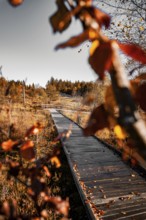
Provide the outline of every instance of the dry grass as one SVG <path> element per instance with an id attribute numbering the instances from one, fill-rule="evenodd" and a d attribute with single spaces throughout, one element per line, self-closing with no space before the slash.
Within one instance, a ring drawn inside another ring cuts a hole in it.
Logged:
<path id="1" fill-rule="evenodd" d="M 51 119 L 49 111 L 47 110 L 34 109 L 30 107 L 25 107 L 20 104 L 13 104 L 11 105 L 5 105 L 1 106 L 0 123 L 0 137 L 1 143 L 6 140 L 10 138 L 13 140 L 19 140 L 23 139 L 26 132 L 31 126 L 38 122 L 42 124 L 43 128 L 42 132 L 36 137 L 32 137 L 33 141 L 34 141 L 37 152 L 37 157 L 40 158 L 49 152 L 52 151 L 51 144 L 52 139 L 56 136 L 56 131 L 54 130 L 54 126 Z M 7 200 L 7 201 L 13 198 L 17 200 L 18 206 L 17 205 L 18 211 L 21 215 L 25 214 L 27 216 L 31 215 L 36 214 L 36 210 L 33 202 L 26 192 L 26 187 L 17 180 L 13 178 L 7 179 L 7 173 L 4 168 L 1 172 L 0 183 L 0 194 L 1 196 L 0 203 L 2 203 Z M 6 157 L 13 159 L 14 162 L 20 159 L 18 153 L 11 151 L 13 152 L 7 153 Z M 5 163 L 4 155 L 2 152 L 0 159 L 3 164 Z M 51 212 L 50 218 L 54 219 L 55 213 Z M 11 124 L 13 124 L 13 129 L 9 133 Z M 24 178 L 22 176 L 21 180 Z M 56 218 L 57 220 L 57 215 Z"/>
<path id="2" fill-rule="evenodd" d="M 34 140 L 37 158 L 42 158 L 53 150 L 52 141 L 57 136 L 57 132 L 50 115 L 49 110 L 36 107 L 35 104 L 30 103 L 30 102 L 25 105 L 16 103 L 11 104 L 2 102 L 4 103 L 0 105 L 0 143 L 10 138 L 13 140 L 18 140 L 23 139 L 26 132 L 31 126 L 38 122 L 40 122 L 43 127 L 42 131 L 37 137 L 32 135 L 31 139 Z M 57 169 L 57 170 L 52 167 L 52 178 L 50 179 L 45 178 L 47 183 L 50 190 L 51 195 L 56 195 L 61 196 L 64 198 L 69 197 L 71 206 L 69 218 L 74 219 L 86 219 L 86 214 L 79 196 L 71 174 L 68 165 L 66 158 L 62 149 L 60 156 L 60 160 L 62 164 L 61 168 Z M 29 217 L 31 214 L 37 215 L 37 211 L 34 203 L 26 192 L 27 191 L 25 186 L 21 184 L 18 180 L 12 177 L 7 179 L 7 170 L 3 169 L 0 174 L 0 205 L 5 201 L 11 199 L 16 199 L 18 204 L 17 209 L 18 213 Z M 5 163 L 5 157 L 7 153 L 7 158 L 10 158 L 15 161 L 19 160 L 19 156 L 17 152 L 13 152 L 3 153 L 1 150 L 0 162 Z M 49 216 L 48 220 L 58 220 L 63 217 L 57 214 L 48 207 L 49 212 Z M 60 104 L 59 99 L 58 101 L 54 101 L 55 107 L 56 107 Z M 9 129 L 11 125 L 13 125 L 13 129 Z M 20 178 L 22 181 L 24 177 L 20 176 Z M 23 166 L 27 166 L 26 161 Z M 49 171 L 51 168 L 49 164 Z"/>

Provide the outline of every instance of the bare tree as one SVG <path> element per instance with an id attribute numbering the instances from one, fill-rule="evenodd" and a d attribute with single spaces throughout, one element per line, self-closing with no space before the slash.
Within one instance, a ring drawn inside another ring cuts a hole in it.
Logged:
<path id="1" fill-rule="evenodd" d="M 26 99 L 25 101 L 26 96 L 25 91 L 25 87 L 27 80 L 27 79 L 26 77 L 24 81 L 23 79 L 23 103 L 25 106 L 25 103 Z"/>

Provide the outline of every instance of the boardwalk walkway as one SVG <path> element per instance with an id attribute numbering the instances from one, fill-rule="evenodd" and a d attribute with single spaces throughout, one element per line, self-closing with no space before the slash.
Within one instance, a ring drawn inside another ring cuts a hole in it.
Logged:
<path id="1" fill-rule="evenodd" d="M 142 220 L 146 219 L 146 180 L 142 177 L 135 171 L 122 161 L 119 155 L 103 144 L 94 137 L 84 137 L 82 134 L 82 129 L 75 124 L 73 124 L 72 129 L 72 133 L 69 139 L 63 142 L 63 146 L 75 181 L 80 194 L 82 200 L 88 211 L 89 219 L 95 219 L 112 220 L 116 219 L 123 220 Z M 63 132 L 63 131 L 69 127 L 71 121 L 58 112 L 52 108 L 51 114 L 56 126 L 59 133 Z"/>

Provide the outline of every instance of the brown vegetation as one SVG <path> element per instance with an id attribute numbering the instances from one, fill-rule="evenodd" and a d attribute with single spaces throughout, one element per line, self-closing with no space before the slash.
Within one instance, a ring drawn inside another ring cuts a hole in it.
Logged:
<path id="1" fill-rule="evenodd" d="M 42 109 L 40 104 L 42 100 L 34 99 L 32 104 L 30 97 L 26 96 L 25 104 L 16 99 L 15 102 L 6 96 L 5 96 L 0 105 L 0 134 L 1 154 L 0 161 L 1 167 L 0 196 L 1 194 L 0 205 L 1 209 L 0 212 L 5 220 L 5 215 L 9 219 L 15 218 L 26 219 L 32 219 L 36 216 L 40 216 L 45 219 L 62 219 L 63 215 L 70 218 L 75 219 L 78 215 L 82 218 L 86 219 L 86 214 L 81 202 L 73 180 L 64 154 L 60 143 L 55 141 L 57 134 L 48 109 Z M 43 198 L 39 192 L 39 188 L 42 187 L 41 180 L 45 186 L 45 190 L 47 189 L 48 200 L 44 203 Z M 5 206 L 8 207 L 12 205 L 15 212 L 11 213 Z M 62 204 L 65 211 L 63 209 L 57 208 Z M 32 196 L 34 192 L 38 198 Z M 68 210 L 70 202 L 70 211 Z M 55 207 L 55 211 L 51 210 Z M 31 171 L 33 175 L 31 178 Z"/>

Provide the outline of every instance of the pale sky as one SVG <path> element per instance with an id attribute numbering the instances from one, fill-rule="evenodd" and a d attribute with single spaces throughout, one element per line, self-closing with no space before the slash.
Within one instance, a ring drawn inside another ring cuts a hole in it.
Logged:
<path id="1" fill-rule="evenodd" d="M 76 21 L 74 21 L 69 29 L 61 34 L 53 34 L 52 29 L 48 20 L 49 16 L 53 14 L 56 10 L 55 0 L 25 0 L 23 4 L 16 8 L 11 7 L 6 0 L 0 0 L 0 66 L 3 66 L 2 72 L 4 77 L 10 80 L 24 80 L 27 78 L 27 84 L 33 83 L 45 86 L 52 75 L 55 78 L 74 81 L 76 80 L 83 81 L 88 81 L 95 80 L 96 76 L 88 64 L 87 60 L 88 58 L 88 50 L 86 43 L 74 49 L 68 48 L 64 50 L 54 51 L 55 45 L 68 39 L 68 38 L 81 32 L 80 24 Z M 79 48 L 82 48 L 82 52 L 78 53 Z"/>

